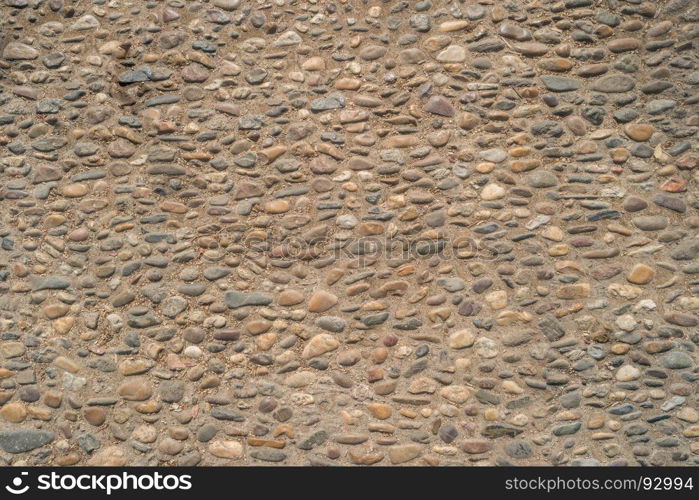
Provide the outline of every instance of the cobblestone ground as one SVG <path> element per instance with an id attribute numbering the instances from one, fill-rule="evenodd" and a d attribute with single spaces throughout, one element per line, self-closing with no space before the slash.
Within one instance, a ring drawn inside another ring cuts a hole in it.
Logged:
<path id="1" fill-rule="evenodd" d="M 350 464 L 365 465 L 699 465 L 698 359 L 699 331 L 699 149 L 699 4 L 694 0 L 505 0 L 336 1 L 252 0 L 0 0 L 0 463 L 19 465 L 136 465 Z"/>

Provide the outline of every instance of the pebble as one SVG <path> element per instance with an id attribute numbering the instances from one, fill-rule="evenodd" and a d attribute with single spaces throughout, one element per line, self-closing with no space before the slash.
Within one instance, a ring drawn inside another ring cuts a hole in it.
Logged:
<path id="1" fill-rule="evenodd" d="M 0 410 L 0 416 L 4 420 L 8 422 L 15 423 L 20 423 L 24 421 L 27 415 L 27 411 L 24 405 L 20 403 L 6 403 Z"/>
<path id="2" fill-rule="evenodd" d="M 656 231 L 664 229 L 668 227 L 669 221 L 667 217 L 661 216 L 639 216 L 634 218 L 633 219 L 633 224 L 640 229 L 644 231 Z"/>
<path id="3" fill-rule="evenodd" d="M 637 212 L 643 210 L 648 207 L 648 202 L 642 198 L 631 196 L 624 200 L 623 209 L 628 212 Z"/>
<path id="4" fill-rule="evenodd" d="M 230 440 L 218 440 L 210 443 L 208 447 L 209 453 L 216 457 L 231 460 L 236 460 L 242 458 L 244 453 L 244 448 L 238 441 Z"/>
<path id="5" fill-rule="evenodd" d="M 335 294 L 322 290 L 318 290 L 309 298 L 307 308 L 309 312 L 319 313 L 324 312 L 332 308 L 337 304 L 339 299 Z"/>
<path id="6" fill-rule="evenodd" d="M 638 124 L 634 123 L 632 124 L 628 124 L 624 127 L 624 131 L 628 137 L 635 141 L 644 142 L 649 140 L 652 135 L 654 131 L 654 126 L 647 124 Z"/>
<path id="7" fill-rule="evenodd" d="M 448 346 L 453 349 L 462 349 L 467 347 L 471 347 L 474 343 L 476 339 L 475 335 L 471 332 L 467 330 L 461 330 L 463 331 L 456 332 L 450 335 L 448 343 Z"/>
<path id="8" fill-rule="evenodd" d="M 454 116 L 455 112 L 454 108 L 448 100 L 441 96 L 434 96 L 429 99 L 425 105 L 424 109 L 426 112 L 447 117 Z"/>
<path id="9" fill-rule="evenodd" d="M 464 47 L 459 45 L 451 45 L 446 48 L 437 54 L 435 59 L 439 62 L 446 63 L 460 63 L 466 60 L 467 56 L 467 53 Z"/>
<path id="10" fill-rule="evenodd" d="M 682 352 L 673 352 L 665 355 L 661 358 L 661 362 L 662 366 L 669 369 L 678 370 L 689 368 L 693 367 L 695 363 L 691 357 L 687 354 Z"/>
<path id="11" fill-rule="evenodd" d="M 415 459 L 421 455 L 424 449 L 418 444 L 406 444 L 404 445 L 399 445 L 390 447 L 388 452 L 390 461 L 392 465 L 396 465 L 409 462 Z"/>
<path id="12" fill-rule="evenodd" d="M 501 186 L 497 184 L 492 183 L 485 186 L 481 192 L 480 196 L 483 200 L 490 201 L 502 198 L 506 195 L 506 190 Z"/>
<path id="13" fill-rule="evenodd" d="M 44 446 L 54 441 L 55 437 L 54 433 L 47 431 L 32 429 L 15 429 L 13 430 L 4 430 L 0 431 L 0 448 L 7 453 L 16 454 L 22 454 Z"/>
<path id="14" fill-rule="evenodd" d="M 632 269 L 627 278 L 628 281 L 635 284 L 643 285 L 647 284 L 654 278 L 655 274 L 655 270 L 649 266 L 644 264 L 638 263 Z"/>
<path id="15" fill-rule="evenodd" d="M 624 365 L 617 371 L 616 375 L 616 379 L 619 381 L 626 382 L 638 379 L 640 377 L 641 373 L 639 369 L 631 365 Z"/>
<path id="16" fill-rule="evenodd" d="M 2 55 L 3 59 L 10 61 L 25 60 L 33 60 L 39 57 L 40 52 L 30 45 L 18 42 L 9 42 L 4 48 Z"/>
<path id="17" fill-rule="evenodd" d="M 558 76 L 542 76 L 541 81 L 548 90 L 555 92 L 567 92 L 577 90 L 582 86 L 582 82 L 573 78 Z"/>
<path id="18" fill-rule="evenodd" d="M 594 81 L 590 86 L 591 90 L 606 93 L 623 93 L 632 90 L 635 86 L 636 82 L 632 77 L 622 74 L 609 74 L 611 75 L 604 76 Z"/>

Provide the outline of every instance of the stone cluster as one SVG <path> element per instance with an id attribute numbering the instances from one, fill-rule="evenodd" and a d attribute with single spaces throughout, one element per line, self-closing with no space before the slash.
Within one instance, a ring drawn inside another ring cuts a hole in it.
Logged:
<path id="1" fill-rule="evenodd" d="M 0 0 L 0 465 L 699 465 L 699 141 L 699 4 L 694 0 Z"/>

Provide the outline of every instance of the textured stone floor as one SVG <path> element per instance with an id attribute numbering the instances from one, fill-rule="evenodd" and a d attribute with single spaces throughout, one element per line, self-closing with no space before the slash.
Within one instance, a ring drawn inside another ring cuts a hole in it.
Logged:
<path id="1" fill-rule="evenodd" d="M 698 360 L 699 330 L 699 4 L 694 0 L 267 1 L 0 0 L 0 463 L 22 465 L 232 465 L 253 464 L 464 465 L 699 464 Z"/>

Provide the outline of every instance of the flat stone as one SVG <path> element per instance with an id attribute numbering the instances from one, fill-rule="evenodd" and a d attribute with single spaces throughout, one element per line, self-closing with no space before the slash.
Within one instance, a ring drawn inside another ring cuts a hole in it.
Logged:
<path id="1" fill-rule="evenodd" d="M 687 327 L 691 327 L 699 325 L 699 317 L 690 314 L 679 312 L 672 312 L 665 314 L 664 319 L 668 322 L 680 326 Z"/>
<path id="2" fill-rule="evenodd" d="M 589 284 L 585 283 L 580 283 L 578 284 L 574 284 L 566 285 L 562 286 L 558 289 L 556 294 L 558 298 L 569 300 L 574 299 L 579 299 L 588 297 L 590 294 L 591 288 Z"/>
<path id="3" fill-rule="evenodd" d="M 675 260 L 694 260 L 699 254 L 699 238 L 695 238 L 680 242 L 670 253 L 671 258 Z"/>
<path id="4" fill-rule="evenodd" d="M 515 23 L 506 21 L 500 24 L 497 30 L 498 34 L 506 38 L 511 39 L 518 41 L 526 41 L 532 38 L 531 32 L 527 29 Z"/>
<path id="5" fill-rule="evenodd" d="M 687 205 L 685 201 L 678 197 L 663 194 L 659 193 L 654 196 L 652 200 L 655 204 L 661 207 L 680 213 L 685 213 L 687 209 Z"/>
<path id="6" fill-rule="evenodd" d="M 85 31 L 95 29 L 101 26 L 99 22 L 93 15 L 86 14 L 75 21 L 70 27 L 71 30 L 76 31 Z"/>
<path id="7" fill-rule="evenodd" d="M 406 444 L 404 445 L 398 445 L 390 447 L 388 453 L 391 464 L 396 465 L 409 462 L 420 456 L 423 450 L 422 446 L 418 444 Z"/>
<path id="8" fill-rule="evenodd" d="M 66 279 L 61 277 L 55 276 L 50 276 L 43 279 L 37 280 L 34 290 L 38 291 L 43 290 L 47 290 L 66 289 L 70 287 L 70 282 Z"/>
<path id="9" fill-rule="evenodd" d="M 460 63 L 466 60 L 467 55 L 466 51 L 464 47 L 459 45 L 450 45 L 439 53 L 436 57 L 437 61 L 445 63 Z"/>
<path id="10" fill-rule="evenodd" d="M 454 116 L 455 112 L 454 108 L 448 100 L 441 96 L 432 96 L 427 102 L 424 107 L 425 111 L 430 113 L 448 117 Z"/>
<path id="11" fill-rule="evenodd" d="M 635 212 L 643 210 L 648 207 L 648 202 L 642 198 L 631 196 L 624 200 L 623 207 L 625 211 L 630 212 Z"/>
<path id="12" fill-rule="evenodd" d="M 649 140 L 652 135 L 654 131 L 654 127 L 649 124 L 645 124 L 631 123 L 624 126 L 624 131 L 628 137 L 635 141 L 643 142 Z"/>
<path id="13" fill-rule="evenodd" d="M 342 94 L 336 93 L 338 94 L 331 94 L 330 96 L 316 99 L 311 102 L 311 110 L 315 112 L 319 112 L 338 109 L 345 107 L 345 99 Z"/>
<path id="14" fill-rule="evenodd" d="M 118 389 L 118 394 L 123 398 L 130 401 L 144 401 L 151 397 L 152 393 L 152 389 L 145 379 L 136 378 L 130 379 L 121 384 Z"/>
<path id="15" fill-rule="evenodd" d="M 318 290 L 308 299 L 308 311 L 316 313 L 324 312 L 335 306 L 338 302 L 338 297 L 332 293 L 322 290 Z"/>
<path id="16" fill-rule="evenodd" d="M 640 377 L 641 373 L 639 369 L 631 365 L 623 365 L 617 372 L 615 376 L 618 381 L 626 382 L 638 379 Z"/>
<path id="17" fill-rule="evenodd" d="M 653 268 L 644 264 L 638 263 L 632 269 L 627 278 L 628 281 L 635 284 L 648 284 L 655 277 L 655 272 Z"/>
<path id="18" fill-rule="evenodd" d="M 664 229 L 668 227 L 669 223 L 668 219 L 663 216 L 638 216 L 633 219 L 633 224 L 638 228 L 644 231 L 656 231 Z"/>
<path id="19" fill-rule="evenodd" d="M 178 380 L 166 380 L 161 383 L 159 388 L 160 398 L 164 401 L 170 403 L 175 403 L 181 401 L 184 396 L 186 388 L 184 381 Z"/>
<path id="20" fill-rule="evenodd" d="M 567 92 L 579 89 L 583 85 L 580 81 L 572 78 L 550 75 L 552 76 L 541 76 L 540 78 L 545 87 L 549 90 L 555 92 Z"/>
<path id="21" fill-rule="evenodd" d="M 282 306 L 291 306 L 296 305 L 302 303 L 305 299 L 303 292 L 296 290 L 291 290 L 287 289 L 280 293 L 277 299 L 278 304 Z"/>
<path id="22" fill-rule="evenodd" d="M 467 439 L 462 443 L 461 447 L 464 452 L 468 454 L 475 455 L 482 454 L 487 452 L 491 450 L 493 446 L 493 442 L 489 440 L 473 439 Z"/>
<path id="23" fill-rule="evenodd" d="M 27 415 L 27 411 L 24 405 L 20 403 L 6 403 L 0 410 L 0 417 L 4 420 L 11 423 L 20 423 L 24 421 Z"/>
<path id="24" fill-rule="evenodd" d="M 272 297 L 266 293 L 258 292 L 245 293 L 236 291 L 228 291 L 225 295 L 225 301 L 227 306 L 232 309 L 248 306 L 264 306 L 272 303 Z"/>
<path id="25" fill-rule="evenodd" d="M 0 446 L 6 453 L 17 454 L 24 453 L 46 445 L 52 442 L 55 437 L 54 433 L 47 431 L 31 429 L 19 429 L 17 430 L 4 430 L 0 431 Z"/>
<path id="26" fill-rule="evenodd" d="M 360 54 L 361 59 L 368 61 L 372 61 L 383 57 L 388 51 L 387 47 L 383 46 L 375 45 L 368 45 L 360 51 L 359 56 Z"/>
<path id="27" fill-rule="evenodd" d="M 231 440 L 218 440 L 210 443 L 207 450 L 214 456 L 220 458 L 235 460 L 242 458 L 244 453 L 243 445 L 237 441 Z"/>
<path id="28" fill-rule="evenodd" d="M 604 76 L 596 80 L 591 84 L 590 88 L 595 91 L 607 93 L 619 93 L 631 91 L 635 86 L 635 79 L 631 76 L 620 74 L 612 74 L 610 75 Z"/>
<path id="29" fill-rule="evenodd" d="M 677 370 L 690 368 L 695 365 L 694 361 L 688 354 L 681 352 L 673 352 L 665 355 L 661 358 L 661 363 L 663 367 L 670 369 Z"/>
<path id="30" fill-rule="evenodd" d="M 267 462 L 271 462 L 276 463 L 284 461 L 288 457 L 285 453 L 279 450 L 263 448 L 257 449 L 250 452 L 250 456 L 255 459 Z"/>
<path id="31" fill-rule="evenodd" d="M 527 178 L 527 182 L 529 186 L 537 188 L 541 188 L 552 187 L 558 184 L 558 180 L 555 174 L 551 172 L 541 170 L 531 173 Z"/>
<path id="32" fill-rule="evenodd" d="M 294 46 L 299 44 L 303 41 L 301 37 L 294 31 L 287 31 L 277 38 L 274 43 L 274 46 L 279 47 L 287 47 Z"/>
<path id="33" fill-rule="evenodd" d="M 39 52 L 34 48 L 25 44 L 17 42 L 11 42 L 4 46 L 3 55 L 3 59 L 11 61 L 18 60 L 34 60 L 39 56 Z"/>
<path id="34" fill-rule="evenodd" d="M 519 459 L 523 459 L 531 457 L 533 453 L 533 447 L 528 441 L 524 440 L 515 440 L 508 443 L 505 448 L 507 455 L 513 458 Z"/>
<path id="35" fill-rule="evenodd" d="M 506 190 L 501 186 L 497 184 L 492 183 L 485 186 L 481 192 L 480 195 L 482 199 L 487 201 L 494 200 L 502 198 L 506 195 Z"/>

